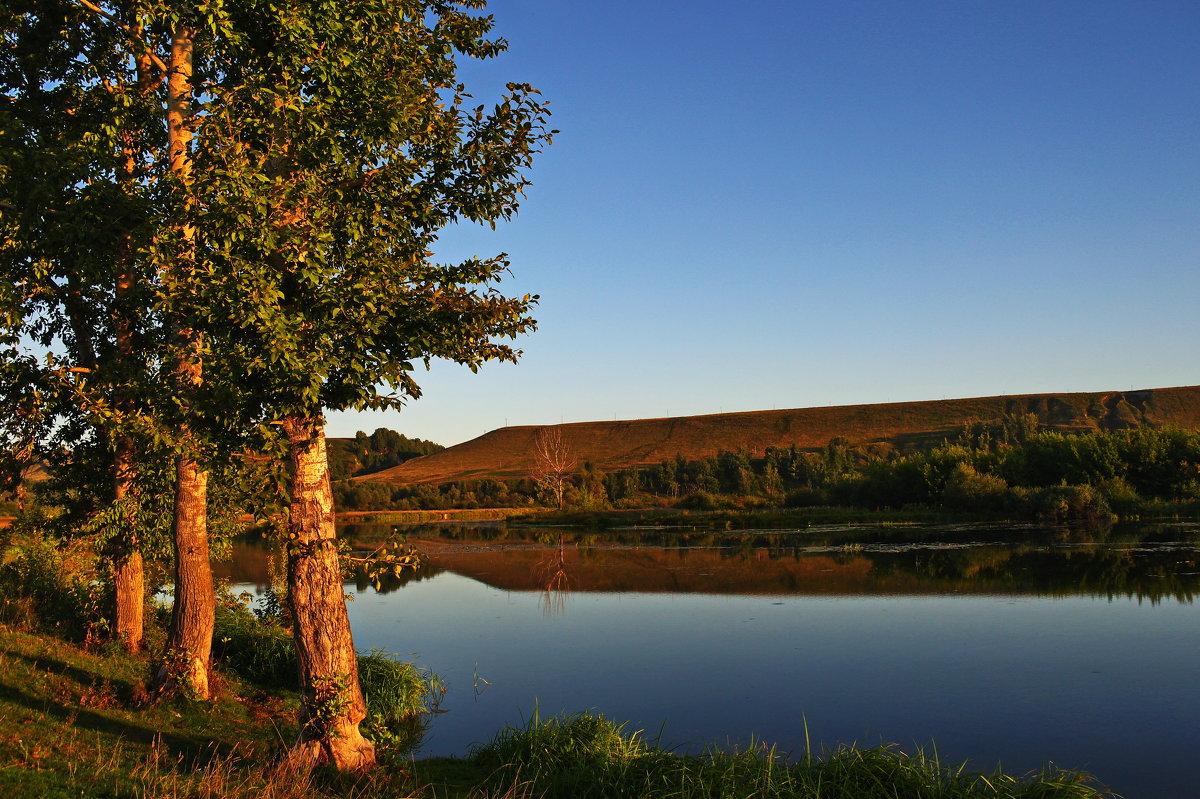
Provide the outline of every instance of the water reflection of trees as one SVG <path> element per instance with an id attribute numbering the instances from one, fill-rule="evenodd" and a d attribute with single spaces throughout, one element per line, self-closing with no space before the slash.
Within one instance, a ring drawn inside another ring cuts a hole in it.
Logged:
<path id="1" fill-rule="evenodd" d="M 607 567 L 621 568 L 615 549 L 659 549 L 677 554 L 681 565 L 688 551 L 714 551 L 726 562 L 744 562 L 759 559 L 797 561 L 820 556 L 842 566 L 866 564 L 870 582 L 880 591 L 903 587 L 929 593 L 1008 593 L 1059 596 L 1080 595 L 1191 603 L 1200 589 L 1197 561 L 1200 539 L 1197 526 L 1164 523 L 1081 527 L 993 526 L 968 525 L 930 529 L 908 527 L 886 528 L 844 527 L 823 531 L 682 531 L 666 529 L 588 531 L 566 528 L 506 529 L 501 525 L 478 526 L 456 525 L 421 531 L 445 540 L 551 544 L 551 556 L 572 543 L 582 561 L 590 560 L 592 553 L 605 553 Z M 813 587 L 810 579 L 780 574 L 779 590 L 803 592 Z M 543 585 L 548 572 L 543 564 L 539 577 Z"/>
<path id="2" fill-rule="evenodd" d="M 565 537 L 559 536 L 557 544 L 548 556 L 538 564 L 538 581 L 543 587 L 541 601 L 542 612 L 547 615 L 559 615 L 565 612 L 571 586 L 567 565 Z"/>
<path id="3" fill-rule="evenodd" d="M 507 564 L 505 589 L 540 591 L 548 613 L 566 604 L 567 591 L 609 590 L 595 585 L 595 575 L 629 572 L 625 590 L 681 590 L 744 593 L 926 593 L 1076 595 L 1192 603 L 1200 589 L 1200 525 L 1161 523 L 1075 528 L 972 526 L 932 528 L 884 528 L 850 527 L 796 531 L 688 531 L 653 529 L 601 531 L 564 528 L 512 528 L 499 524 L 440 524 L 409 528 L 409 537 L 420 550 L 423 543 L 458 553 L 457 557 L 435 557 L 424 568 L 383 575 L 378 593 L 388 593 L 451 569 L 490 582 L 497 564 Z M 347 525 L 340 533 L 354 547 L 364 549 L 393 532 L 393 525 Z M 463 569 L 474 557 L 491 564 L 477 576 Z M 259 563 L 262 558 L 251 550 L 244 557 L 246 567 Z M 360 592 L 370 587 L 362 572 L 353 581 Z M 653 580 L 639 589 L 639 579 Z"/>
<path id="4" fill-rule="evenodd" d="M 1126 546 L 1096 545 L 1074 545 L 1068 548 L 1045 549 L 1027 546 L 1015 548 L 986 547 L 917 553 L 870 553 L 865 555 L 872 563 L 872 571 L 883 582 L 897 575 L 917 576 L 929 588 L 945 592 L 1030 594 L 1058 596 L 1083 595 L 1111 598 L 1123 597 L 1156 603 L 1166 599 L 1191 604 L 1200 588 L 1200 581 L 1195 574 L 1196 552 L 1192 550 L 1181 564 L 1180 551 L 1172 549 L 1134 551 Z"/>
<path id="5" fill-rule="evenodd" d="M 388 571 L 381 573 L 373 580 L 367 576 L 367 570 L 365 566 L 359 568 L 356 572 L 354 577 L 356 590 L 360 593 L 365 593 L 369 588 L 380 594 L 387 594 L 398 590 L 410 584 L 432 579 L 445 571 L 427 562 L 420 567 L 415 569 L 407 568 L 402 570 L 398 573 Z"/>

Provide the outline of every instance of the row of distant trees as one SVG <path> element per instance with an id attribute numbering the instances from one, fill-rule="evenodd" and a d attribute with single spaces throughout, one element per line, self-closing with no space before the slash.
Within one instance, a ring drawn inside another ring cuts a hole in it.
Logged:
<path id="1" fill-rule="evenodd" d="M 301 762 L 330 760 L 345 770 L 372 766 L 375 752 L 357 729 L 365 711 L 343 597 L 323 429 L 325 409 L 396 407 L 420 393 L 413 364 L 439 357 L 475 368 L 488 360 L 514 360 L 519 353 L 503 341 L 532 328 L 533 296 L 504 296 L 496 286 L 509 267 L 504 255 L 440 264 L 432 256 L 440 230 L 460 222 L 493 223 L 515 214 L 535 154 L 550 140 L 547 106 L 530 86 L 510 83 L 492 107 L 477 106 L 457 79 L 458 59 L 488 59 L 504 49 L 481 2 L 197 2 L 190 0 L 28 0 L 0 8 L 0 382 L 0 443 L 8 475 L 18 479 L 34 463 L 48 463 L 82 520 L 76 531 L 94 536 L 115 591 L 114 626 L 118 640 L 132 652 L 143 646 L 144 562 L 165 518 L 174 559 L 172 622 L 156 685 L 208 699 L 215 598 L 209 557 L 212 519 L 223 481 L 241 482 L 249 451 L 288 461 L 274 496 L 287 510 L 288 596 L 302 688 L 301 737 L 291 752 Z"/>
<path id="2" fill-rule="evenodd" d="M 678 457 L 652 466 L 605 472 L 586 462 L 565 479 L 564 504 L 580 510 L 669 504 L 701 509 L 745 507 L 855 506 L 868 508 L 945 507 L 989 513 L 1007 512 L 1055 517 L 1106 514 L 1110 507 L 1129 508 L 1144 500 L 1183 501 L 1200 498 L 1200 432 L 1170 428 L 1149 428 L 1076 434 L 1040 429 L 1036 417 L 1027 415 L 998 422 L 965 424 L 958 438 L 921 452 L 880 454 L 877 447 L 853 446 L 845 439 L 835 439 L 819 449 L 769 448 L 759 454 L 727 451 L 703 458 Z M 336 500 L 345 508 L 441 509 L 450 507 L 557 506 L 557 497 L 542 478 L 503 481 L 493 480 L 397 487 L 383 483 L 342 484 L 335 489 Z"/>
<path id="3" fill-rule="evenodd" d="M 332 480 L 340 480 L 373 473 L 398 465 L 413 458 L 441 451 L 444 447 L 434 442 L 418 438 L 411 438 L 390 429 L 379 428 L 369 435 L 359 430 L 353 439 L 334 438 L 327 441 L 330 476 Z"/>

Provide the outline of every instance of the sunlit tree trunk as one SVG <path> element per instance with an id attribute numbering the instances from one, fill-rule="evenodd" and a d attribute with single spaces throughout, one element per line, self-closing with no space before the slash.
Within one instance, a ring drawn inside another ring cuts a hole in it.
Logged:
<path id="1" fill-rule="evenodd" d="M 302 766 L 331 761 L 339 770 L 363 770 L 375 765 L 374 746 L 360 734 L 358 724 L 365 718 L 366 709 L 358 678 L 357 659 L 349 624 L 335 535 L 333 505 L 322 418 L 310 419 L 290 417 L 282 423 L 290 447 L 291 495 L 289 518 L 288 603 L 293 620 L 302 700 L 299 737 L 289 757 Z"/>
<path id="2" fill-rule="evenodd" d="M 164 660 L 156 682 L 160 689 L 176 683 L 191 698 L 206 699 L 210 697 L 209 673 L 211 666 L 211 646 L 215 620 L 215 593 L 209 555 L 206 522 L 207 472 L 199 468 L 194 457 L 182 456 L 178 459 L 173 527 L 175 555 L 175 580 L 172 619 Z"/>
<path id="3" fill-rule="evenodd" d="M 112 560 L 115 590 L 115 630 L 117 639 L 127 651 L 136 653 L 142 649 L 144 634 L 144 601 L 145 593 L 143 559 L 136 539 L 129 538 L 122 534 L 114 549 Z M 114 490 L 114 500 L 119 503 L 127 496 L 131 487 L 133 474 L 133 445 L 126 437 L 117 439 L 113 466 L 115 483 Z"/>
<path id="4" fill-rule="evenodd" d="M 175 592 L 171 627 L 163 664 L 156 681 L 160 689 L 176 681 L 188 695 L 200 699 L 210 698 L 209 675 L 215 611 L 215 596 L 208 546 L 207 523 L 207 471 L 201 468 L 191 448 L 190 436 L 185 424 L 180 431 L 181 451 L 177 458 L 173 534 L 175 553 Z M 167 110 L 170 168 L 186 195 L 191 174 L 190 141 L 190 107 L 193 89 L 193 32 L 183 28 L 172 39 L 167 82 Z M 175 371 L 177 389 L 184 396 L 191 395 L 203 380 L 198 333 L 185 326 L 176 328 L 176 340 L 179 350 Z M 192 270 L 195 231 L 185 219 L 180 228 L 182 244 L 174 277 L 180 280 Z"/>
<path id="5" fill-rule="evenodd" d="M 115 589 L 115 630 L 117 639 L 127 651 L 140 652 L 144 642 L 144 613 L 145 591 L 143 559 L 137 538 L 121 536 L 114 547 L 112 563 Z M 132 295 L 134 286 L 132 233 L 127 231 L 115 282 L 114 303 L 116 368 L 132 374 L 137 355 L 133 338 Z M 114 500 L 120 504 L 129 493 L 134 483 L 136 444 L 127 434 L 117 432 L 114 442 Z M 120 176 L 126 188 L 132 191 L 136 178 L 139 150 L 134 131 L 125 129 L 122 134 L 123 161 Z M 148 98 L 153 92 L 150 57 L 143 52 L 135 58 L 139 89 L 143 98 Z M 129 397 L 118 397 L 117 406 L 123 410 L 129 407 Z"/>

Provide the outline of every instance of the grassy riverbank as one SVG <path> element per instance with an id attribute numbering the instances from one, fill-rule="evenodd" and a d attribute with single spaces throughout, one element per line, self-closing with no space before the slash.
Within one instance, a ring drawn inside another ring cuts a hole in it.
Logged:
<path id="1" fill-rule="evenodd" d="M 853 507 L 818 506 L 802 508 L 761 508 L 698 510 L 683 510 L 675 508 L 653 508 L 598 510 L 540 510 L 535 513 L 513 514 L 508 517 L 508 524 L 547 526 L 574 526 L 597 529 L 644 526 L 707 529 L 739 529 L 802 528 L 819 525 L 880 525 L 1007 523 L 1030 523 L 1029 519 L 1000 512 L 973 511 L 924 506 L 877 510 Z M 1200 501 L 1180 502 L 1144 502 L 1126 509 L 1125 513 L 1089 520 L 1074 520 L 1075 524 L 1103 524 L 1115 521 L 1133 521 L 1154 519 L 1185 520 L 1200 520 Z"/>
<path id="2" fill-rule="evenodd" d="M 572 526 L 601 529 L 625 527 L 662 527 L 708 529 L 757 529 L 783 527 L 802 528 L 817 525 L 860 524 L 890 525 L 993 521 L 1006 521 L 1001 515 L 984 516 L 930 508 L 912 508 L 878 511 L 863 508 L 827 507 L 793 509 L 779 508 L 704 510 L 682 510 L 674 508 L 651 508 L 578 511 L 568 509 L 563 511 L 548 510 L 509 517 L 508 523 L 543 526 Z"/>
<path id="3" fill-rule="evenodd" d="M 273 764 L 295 732 L 296 697 L 291 691 L 265 690 L 231 677 L 219 678 L 219 699 L 208 705 L 179 699 L 151 703 L 143 688 L 150 663 L 108 647 L 83 646 L 51 633 L 35 633 L 0 624 L 0 795 L 19 797 L 225 797 L 245 799 L 429 797 L 488 799 L 527 797 L 846 797 L 1095 797 L 1105 795 L 1081 775 L 1050 771 L 1017 780 L 1004 774 L 974 775 L 892 749 L 844 748 L 824 758 L 801 758 L 790 764 L 770 749 L 755 745 L 742 751 L 683 757 L 658 748 L 602 718 L 588 715 L 532 724 L 524 730 L 505 730 L 471 758 L 414 759 L 395 756 L 370 776 L 350 777 L 324 772 L 297 774 Z"/>

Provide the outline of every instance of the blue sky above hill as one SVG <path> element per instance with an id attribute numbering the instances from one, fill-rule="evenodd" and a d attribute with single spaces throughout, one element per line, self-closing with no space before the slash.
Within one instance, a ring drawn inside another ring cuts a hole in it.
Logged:
<path id="1" fill-rule="evenodd" d="M 447 259 L 507 251 L 514 265 L 506 291 L 540 293 L 539 331 L 522 339 L 520 365 L 487 365 L 478 375 L 448 364 L 417 374 L 426 394 L 401 412 L 330 414 L 331 436 L 384 426 L 450 445 L 499 426 L 1003 394 L 1195 385 L 1200 287 L 1200 7 L 1191 2 L 895 2 L 494 0 L 488 5 L 510 52 L 462 71 L 480 102 L 488 102 L 510 80 L 532 83 L 551 101 L 560 134 L 535 167 L 528 197 L 512 224 L 446 231 L 438 252 Z"/>

